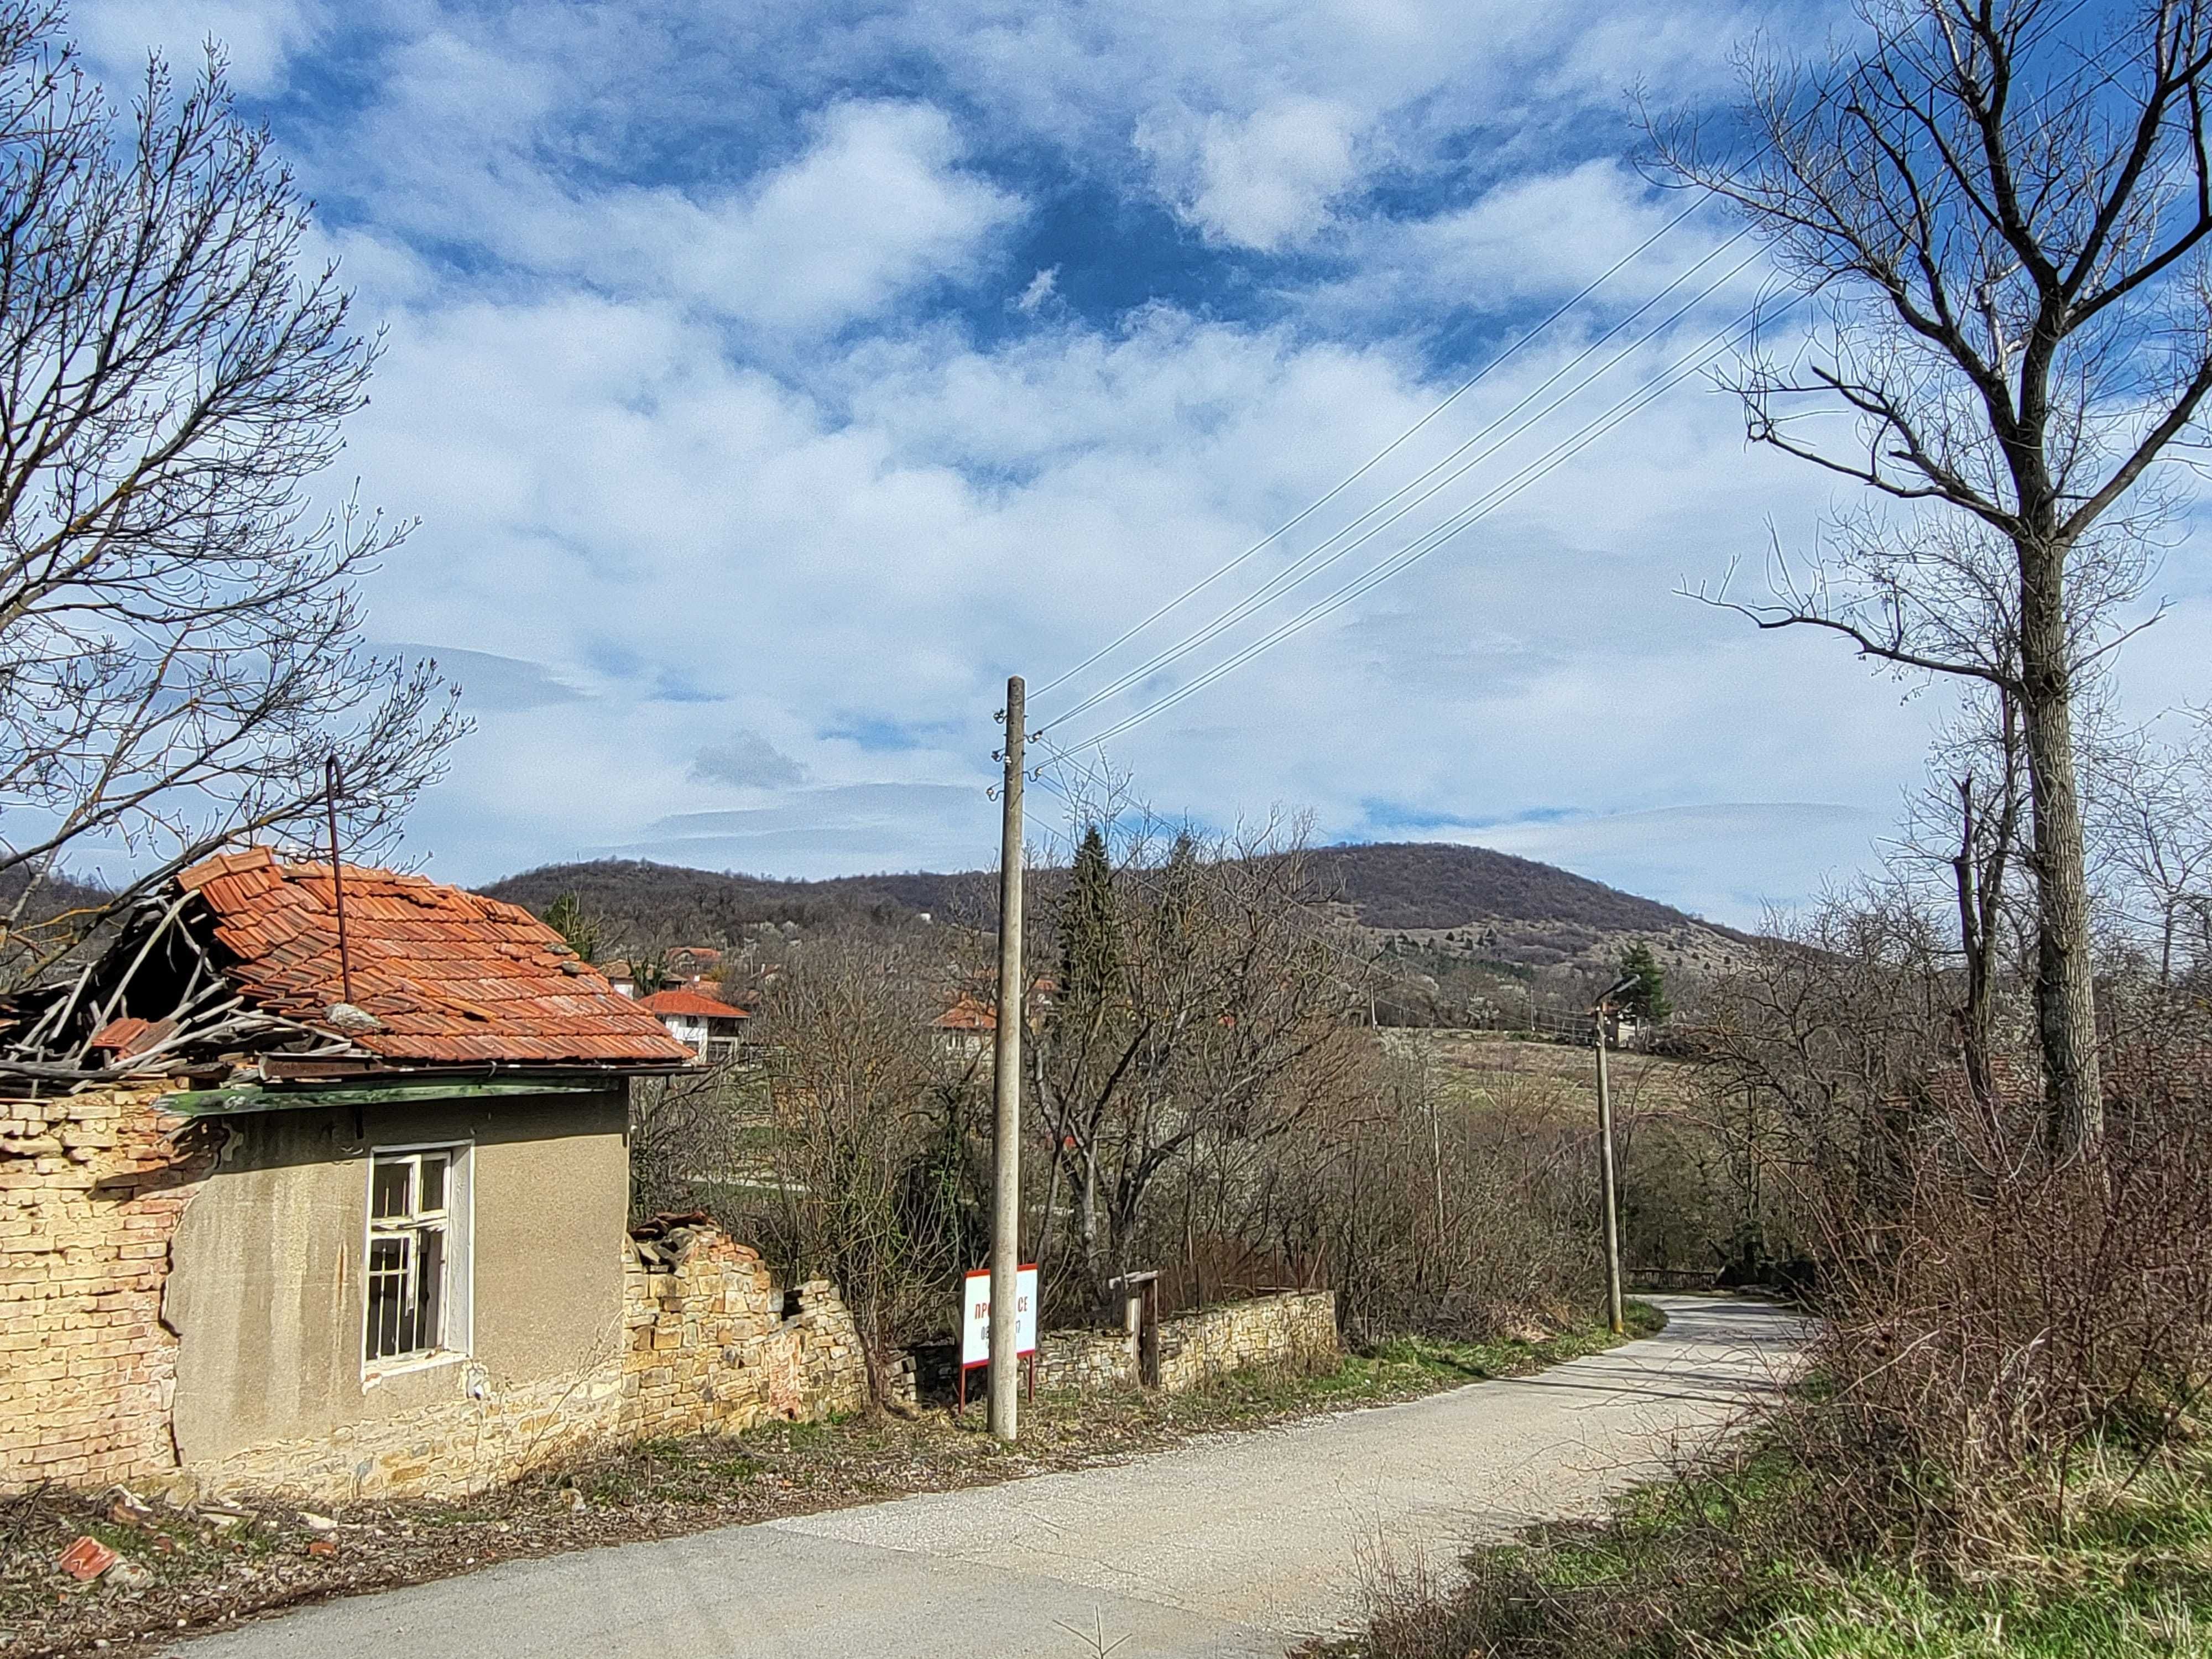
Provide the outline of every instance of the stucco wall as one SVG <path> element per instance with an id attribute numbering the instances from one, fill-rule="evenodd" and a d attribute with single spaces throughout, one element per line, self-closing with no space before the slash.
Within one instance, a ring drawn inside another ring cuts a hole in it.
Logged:
<path id="1" fill-rule="evenodd" d="M 624 1098 L 611 1091 L 459 1103 L 289 1111 L 238 1119 L 217 1172 L 185 1212 L 173 1240 L 163 1317 L 179 1335 L 173 1422 L 177 1449 L 185 1468 L 219 1470 L 256 1448 L 329 1439 L 338 1431 L 402 1421 L 428 1430 L 444 1417 L 483 1421 L 489 1406 L 555 1398 L 599 1376 L 614 1379 L 604 1403 L 611 1408 L 623 1346 L 623 1281 L 627 1196 Z M 469 1355 L 369 1379 L 362 1362 L 368 1152 L 378 1146 L 470 1142 L 473 1328 Z M 383 1485 L 374 1457 L 359 1474 L 368 1486 Z"/>

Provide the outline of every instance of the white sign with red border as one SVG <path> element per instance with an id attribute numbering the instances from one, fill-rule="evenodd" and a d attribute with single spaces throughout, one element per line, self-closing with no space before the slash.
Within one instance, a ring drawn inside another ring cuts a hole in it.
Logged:
<path id="1" fill-rule="evenodd" d="M 963 1370 L 988 1364 L 990 1354 L 990 1274 L 987 1269 L 968 1272 L 963 1281 L 962 1363 Z M 1037 1266 L 1032 1263 L 1018 1267 L 1016 1323 L 1018 1358 L 1035 1353 L 1037 1349 Z"/>

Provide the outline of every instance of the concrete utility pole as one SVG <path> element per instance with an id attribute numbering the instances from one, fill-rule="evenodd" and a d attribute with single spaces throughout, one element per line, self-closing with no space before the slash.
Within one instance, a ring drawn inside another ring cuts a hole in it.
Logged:
<path id="1" fill-rule="evenodd" d="M 1020 1208 L 1020 1078 L 1024 980 L 1023 927 L 1024 682 L 1017 675 L 1007 684 L 1003 799 L 999 974 L 994 1050 L 994 1180 L 990 1278 L 988 1426 L 993 1436 L 1009 1443 L 1016 1439 L 1018 1363 L 1017 1331 Z"/>
<path id="2" fill-rule="evenodd" d="M 1607 1018 L 1610 1010 L 1609 998 L 1600 1000 L 1594 1011 L 1600 1139 L 1603 1243 L 1605 1250 L 1610 1330 L 1616 1335 L 1625 1334 L 1625 1317 L 1618 1224 L 1613 1131 L 1607 1062 Z"/>

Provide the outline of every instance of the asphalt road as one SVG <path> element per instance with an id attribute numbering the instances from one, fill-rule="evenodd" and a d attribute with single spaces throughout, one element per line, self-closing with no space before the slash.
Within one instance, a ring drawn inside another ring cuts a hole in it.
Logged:
<path id="1" fill-rule="evenodd" d="M 1713 1432 L 1789 1367 L 1796 1328 L 1775 1309 L 1748 1302 L 1661 1297 L 1672 1321 L 1662 1334 L 1518 1381 L 1480 1383 L 1413 1402 L 1310 1420 L 1287 1428 L 1220 1436 L 1113 1465 L 691 1536 L 507 1564 L 459 1578 L 330 1603 L 176 1647 L 183 1659 L 962 1659 L 1280 1656 L 1290 1644 L 1358 1616 L 1360 1583 L 1378 1562 L 1447 1565 L 1464 1544 L 1599 1505 L 1605 1495 L 1660 1468 L 1672 1447 Z"/>

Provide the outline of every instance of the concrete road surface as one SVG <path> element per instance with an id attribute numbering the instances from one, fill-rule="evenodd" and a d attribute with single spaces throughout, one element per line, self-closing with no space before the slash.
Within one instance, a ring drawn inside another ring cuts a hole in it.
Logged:
<path id="1" fill-rule="evenodd" d="M 1660 1468 L 1671 1446 L 1711 1432 L 1787 1370 L 1798 1331 L 1789 1318 L 1763 1304 L 1659 1297 L 1672 1321 L 1662 1334 L 1515 1382 L 1483 1382 L 1402 1405 L 1342 1413 L 1280 1429 L 1218 1436 L 1127 1462 L 659 1541 L 510 1563 L 456 1578 L 327 1604 L 177 1646 L 183 1659 L 757 1659 L 863 1656 L 910 1659 L 1113 1655 L 1118 1659 L 1280 1655 L 1291 1643 L 1356 1618 L 1363 1562 L 1426 1560 L 1447 1567 L 1463 1544 L 1596 1506 L 1605 1495 Z"/>

